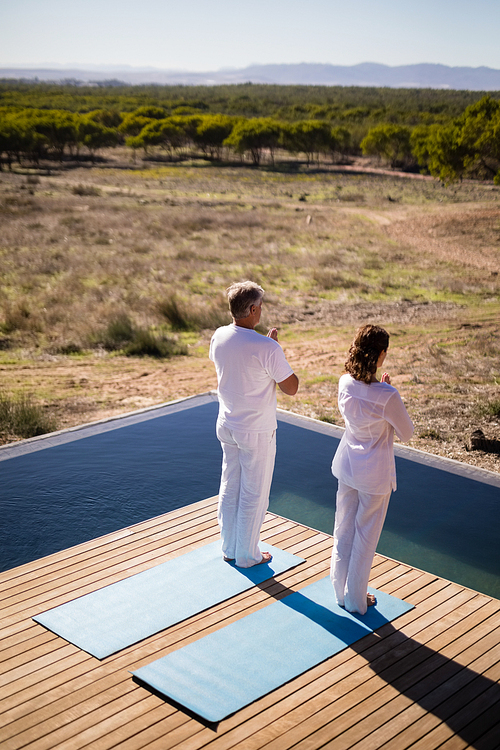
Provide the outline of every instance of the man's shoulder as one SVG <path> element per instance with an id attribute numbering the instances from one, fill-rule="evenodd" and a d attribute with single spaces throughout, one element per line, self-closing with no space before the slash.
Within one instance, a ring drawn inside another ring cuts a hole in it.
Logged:
<path id="1" fill-rule="evenodd" d="M 232 333 L 236 333 L 236 326 L 233 324 L 227 324 L 229 325 L 222 326 L 216 329 L 212 336 L 212 340 L 218 339 L 225 338 L 232 334 Z"/>
<path id="2" fill-rule="evenodd" d="M 218 328 L 214 333 L 212 339 L 225 339 L 233 337 L 242 341 L 251 341 L 271 349 L 277 348 L 281 348 L 279 343 L 267 336 L 253 329 L 235 325 L 236 324 L 231 324 Z"/>

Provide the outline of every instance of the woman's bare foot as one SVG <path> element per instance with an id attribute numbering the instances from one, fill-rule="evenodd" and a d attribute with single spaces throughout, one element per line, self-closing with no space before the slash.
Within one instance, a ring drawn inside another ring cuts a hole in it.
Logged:
<path id="1" fill-rule="evenodd" d="M 367 606 L 371 606 L 375 605 L 377 601 L 376 598 L 373 594 L 367 593 Z"/>

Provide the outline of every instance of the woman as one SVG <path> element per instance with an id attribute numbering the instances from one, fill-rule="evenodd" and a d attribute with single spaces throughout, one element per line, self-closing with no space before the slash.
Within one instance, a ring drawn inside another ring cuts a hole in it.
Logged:
<path id="1" fill-rule="evenodd" d="M 340 411 L 345 421 L 345 431 L 332 463 L 332 473 L 338 478 L 334 538 L 331 566 L 331 578 L 338 604 L 351 612 L 365 614 L 368 606 L 376 603 L 375 596 L 366 593 L 371 566 L 386 514 L 391 492 L 396 489 L 396 478 L 393 445 L 394 432 L 404 443 L 412 437 L 414 427 L 398 392 L 390 383 L 390 376 L 384 372 L 379 383 L 376 376 L 386 357 L 389 341 L 389 334 L 379 326 L 366 325 L 358 329 L 345 364 L 346 373 L 340 378 L 338 402 Z"/>

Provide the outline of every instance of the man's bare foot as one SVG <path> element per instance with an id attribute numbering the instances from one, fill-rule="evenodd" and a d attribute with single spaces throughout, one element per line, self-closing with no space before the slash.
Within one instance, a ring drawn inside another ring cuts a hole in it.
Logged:
<path id="1" fill-rule="evenodd" d="M 271 553 L 267 552 L 263 552 L 262 554 L 262 558 L 259 563 L 255 563 L 258 565 L 259 564 L 269 563 L 272 559 L 272 557 Z"/>
<path id="2" fill-rule="evenodd" d="M 367 593 L 367 606 L 372 606 L 376 604 L 377 602 L 376 598 L 373 594 Z"/>

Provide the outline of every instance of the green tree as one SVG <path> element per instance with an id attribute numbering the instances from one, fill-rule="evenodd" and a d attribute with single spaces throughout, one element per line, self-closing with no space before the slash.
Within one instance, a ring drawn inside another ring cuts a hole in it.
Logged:
<path id="1" fill-rule="evenodd" d="M 62 161 L 66 147 L 71 153 L 78 148 L 78 116 L 68 112 L 56 110 L 40 110 L 26 113 L 28 121 L 30 121 L 35 133 L 43 137 L 48 148 Z"/>
<path id="2" fill-rule="evenodd" d="M 484 178 L 490 178 L 497 174 L 500 167 L 500 102 L 487 95 L 475 104 L 468 107 L 459 122 L 460 130 L 460 142 L 466 153 L 464 160 L 465 169 L 469 176 Z"/>
<path id="3" fill-rule="evenodd" d="M 145 153 L 148 153 L 148 149 L 152 146 L 158 146 L 169 152 L 171 156 L 175 150 L 180 148 L 184 142 L 185 134 L 180 126 L 170 118 L 152 121 L 145 126 L 137 138 L 137 142 L 131 142 L 129 138 L 126 143 L 135 149 L 138 142 L 144 149 Z"/>
<path id="4" fill-rule="evenodd" d="M 78 134 L 79 141 L 88 149 L 93 162 L 97 151 L 103 148 L 113 147 L 117 145 L 119 141 L 119 135 L 116 129 L 107 127 L 87 116 L 82 118 L 79 123 Z"/>
<path id="5" fill-rule="evenodd" d="M 256 166 L 260 164 L 264 151 L 269 152 L 271 162 L 274 162 L 274 154 L 275 150 L 279 144 L 282 128 L 280 123 L 269 118 L 254 118 L 249 120 L 239 120 L 235 125 L 230 135 L 224 140 L 224 144 L 240 154 L 250 153 L 252 161 Z"/>
<path id="6" fill-rule="evenodd" d="M 3 160 L 3 155 L 5 154 L 9 170 L 12 170 L 12 162 L 15 151 L 13 147 L 13 142 L 15 135 L 15 128 L 10 117 L 2 117 L 0 120 L 0 172 L 3 168 L 2 164 Z"/>
<path id="7" fill-rule="evenodd" d="M 199 114 L 195 115 L 190 114 L 186 115 L 172 115 L 168 120 L 179 129 L 183 136 L 179 140 L 178 148 L 185 147 L 191 147 L 196 141 L 197 130 L 204 116 Z"/>
<path id="8" fill-rule="evenodd" d="M 496 177 L 500 170 L 500 102 L 487 95 L 477 102 L 467 107 L 463 115 L 452 122 L 442 126 L 430 127 L 427 141 L 422 143 L 419 149 L 428 151 L 428 166 L 430 173 L 445 183 L 461 180 L 464 176 L 482 179 Z"/>
<path id="9" fill-rule="evenodd" d="M 392 168 L 406 164 L 411 158 L 410 131 L 409 127 L 391 124 L 383 124 L 370 129 L 367 135 L 361 143 L 361 148 L 364 155 L 375 155 L 381 158 L 388 160 Z"/>
<path id="10" fill-rule="evenodd" d="M 332 142 L 331 149 L 333 153 L 338 153 L 342 156 L 346 155 L 350 149 L 352 138 L 350 130 L 342 126 L 333 127 L 331 134 Z"/>
<path id="11" fill-rule="evenodd" d="M 296 154 L 304 153 L 309 165 L 315 158 L 318 160 L 321 153 L 326 153 L 334 150 L 331 126 L 325 122 L 314 120 L 304 120 L 282 128 L 282 133 L 281 142 L 284 148 L 289 151 Z"/>
<path id="12" fill-rule="evenodd" d="M 228 115 L 206 115 L 202 117 L 197 127 L 194 137 L 194 141 L 202 150 L 206 154 L 212 159 L 220 160 L 221 158 L 224 141 L 230 136 L 234 126 L 235 120 Z"/>
<path id="13" fill-rule="evenodd" d="M 422 172 L 427 172 L 430 158 L 429 149 L 429 142 L 432 131 L 432 126 L 423 125 L 419 125 L 412 129 L 410 137 L 410 144 L 413 156 L 414 156 Z M 435 128 L 440 126 L 433 126 Z"/>
<path id="14" fill-rule="evenodd" d="M 121 114 L 116 110 L 100 109 L 89 112 L 86 116 L 87 118 L 104 126 L 110 128 L 117 128 L 121 125 L 123 118 Z"/>
<path id="15" fill-rule="evenodd" d="M 35 138 L 34 130 L 22 113 L 17 114 L 10 114 L 0 117 L 0 171 L 2 168 L 2 158 L 4 153 L 10 171 L 15 158 L 20 164 L 22 156 L 28 157 L 33 150 Z"/>
<path id="16" fill-rule="evenodd" d="M 460 127 L 453 123 L 446 126 L 433 129 L 430 133 L 427 141 L 428 157 L 428 167 L 430 174 L 439 179 L 445 184 L 462 179 L 466 170 L 465 166 L 465 162 L 467 155 L 467 151 L 462 142 Z"/>
<path id="17" fill-rule="evenodd" d="M 132 149 L 133 159 L 134 164 L 136 160 L 137 149 L 144 148 L 144 143 L 140 135 L 136 136 L 130 136 L 124 140 L 127 147 Z"/>
<path id="18" fill-rule="evenodd" d="M 117 130 L 127 136 L 138 136 L 144 127 L 150 123 L 155 121 L 154 119 L 139 115 L 134 112 L 132 113 L 124 114 L 122 122 Z"/>
<path id="19" fill-rule="evenodd" d="M 166 112 L 165 108 L 156 106 L 142 106 L 137 109 L 132 113 L 137 117 L 143 117 L 149 119 L 153 119 L 160 120 L 165 119 L 168 113 Z"/>

